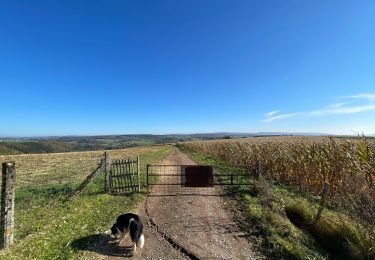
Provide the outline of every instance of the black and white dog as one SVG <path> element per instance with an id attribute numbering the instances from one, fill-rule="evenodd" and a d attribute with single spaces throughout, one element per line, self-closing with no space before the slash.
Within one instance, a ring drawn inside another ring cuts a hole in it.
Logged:
<path id="1" fill-rule="evenodd" d="M 112 234 L 116 240 L 118 245 L 129 231 L 132 243 L 132 256 L 135 252 L 138 245 L 139 248 L 143 248 L 145 241 L 143 233 L 143 224 L 139 216 L 135 214 L 131 213 L 127 213 L 121 215 L 117 218 L 116 223 L 112 226 L 111 231 Z"/>

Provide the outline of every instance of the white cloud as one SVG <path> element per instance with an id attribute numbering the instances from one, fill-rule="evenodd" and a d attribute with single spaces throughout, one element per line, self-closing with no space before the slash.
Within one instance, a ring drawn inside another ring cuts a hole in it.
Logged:
<path id="1" fill-rule="evenodd" d="M 264 122 L 270 122 L 275 120 L 287 118 L 296 116 L 302 114 L 300 113 L 290 113 L 288 114 L 283 114 L 267 118 L 262 120 Z"/>
<path id="2" fill-rule="evenodd" d="M 308 113 L 309 115 L 316 116 L 334 115 L 343 114 L 350 114 L 363 112 L 375 110 L 375 105 L 358 105 L 360 106 L 343 107 L 333 108 L 331 109 L 317 110 L 309 112 Z"/>
<path id="3" fill-rule="evenodd" d="M 361 94 L 351 95 L 353 96 L 348 96 L 349 98 L 358 99 L 365 99 L 372 102 L 373 101 L 375 101 L 375 94 L 371 93 L 359 93 Z"/>
<path id="4" fill-rule="evenodd" d="M 351 102 L 340 102 L 342 103 L 337 103 L 328 105 L 327 108 L 337 108 L 342 107 L 350 103 Z"/>
<path id="5" fill-rule="evenodd" d="M 274 110 L 268 113 L 265 114 L 267 115 L 265 116 L 270 117 L 280 112 L 280 110 Z"/>
<path id="6" fill-rule="evenodd" d="M 364 112 L 371 111 L 375 110 L 375 104 L 372 102 L 375 101 L 375 94 L 369 93 L 363 93 L 355 95 L 349 96 L 345 98 L 357 99 L 356 105 L 348 106 L 348 104 L 355 103 L 352 101 L 344 102 L 327 105 L 324 109 L 301 112 L 297 112 L 284 114 L 278 114 L 281 110 L 276 110 L 266 113 L 266 118 L 260 121 L 265 122 L 271 122 L 275 120 L 278 120 L 293 117 L 316 117 L 333 115 L 352 114 Z"/>

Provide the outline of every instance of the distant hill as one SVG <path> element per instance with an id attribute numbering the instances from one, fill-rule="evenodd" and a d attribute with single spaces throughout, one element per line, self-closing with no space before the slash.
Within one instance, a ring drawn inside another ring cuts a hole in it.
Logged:
<path id="1" fill-rule="evenodd" d="M 16 138 L 6 137 L 0 138 L 0 155 L 11 154 L 40 153 L 68 152 L 75 151 L 104 150 L 120 149 L 141 146 L 145 146 L 180 142 L 198 140 L 209 140 L 220 139 L 239 138 L 263 136 L 290 136 L 297 135 L 320 136 L 327 134 L 313 133 L 295 133 L 273 132 L 245 133 L 221 132 L 216 133 L 182 134 L 155 135 L 149 134 L 117 135 L 83 136 L 60 136 L 38 137 L 20 137 Z"/>
<path id="2" fill-rule="evenodd" d="M 74 146 L 69 143 L 53 141 L 44 141 L 6 141 L 0 142 L 0 154 L 13 154 L 36 153 L 42 153 L 63 152 L 68 152 L 74 150 Z"/>
<path id="3" fill-rule="evenodd" d="M 218 135 L 212 136 L 210 135 L 200 134 L 198 135 L 119 135 L 97 136 L 83 136 L 41 137 L 30 137 L 8 138 L 0 138 L 0 155 L 11 154 L 47 153 L 81 151 L 98 150 L 105 150 L 120 149 L 141 146 L 146 146 L 180 142 L 194 140 L 204 140 L 220 138 Z"/>

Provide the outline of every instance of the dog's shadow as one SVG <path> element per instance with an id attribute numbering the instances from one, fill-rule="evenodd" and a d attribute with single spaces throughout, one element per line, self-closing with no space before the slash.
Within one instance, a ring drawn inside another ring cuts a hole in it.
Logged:
<path id="1" fill-rule="evenodd" d="M 72 242 L 71 247 L 77 250 L 89 251 L 108 256 L 131 257 L 132 251 L 132 246 L 121 246 L 113 242 L 113 240 L 110 235 L 106 234 L 94 234 L 88 236 L 77 239 Z"/>

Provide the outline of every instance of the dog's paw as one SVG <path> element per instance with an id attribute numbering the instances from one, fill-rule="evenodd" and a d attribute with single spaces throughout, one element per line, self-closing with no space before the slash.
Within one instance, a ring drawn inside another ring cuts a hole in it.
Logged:
<path id="1" fill-rule="evenodd" d="M 114 245 L 119 245 L 120 243 L 120 241 L 115 239 L 113 240 L 111 240 L 107 243 Z"/>

